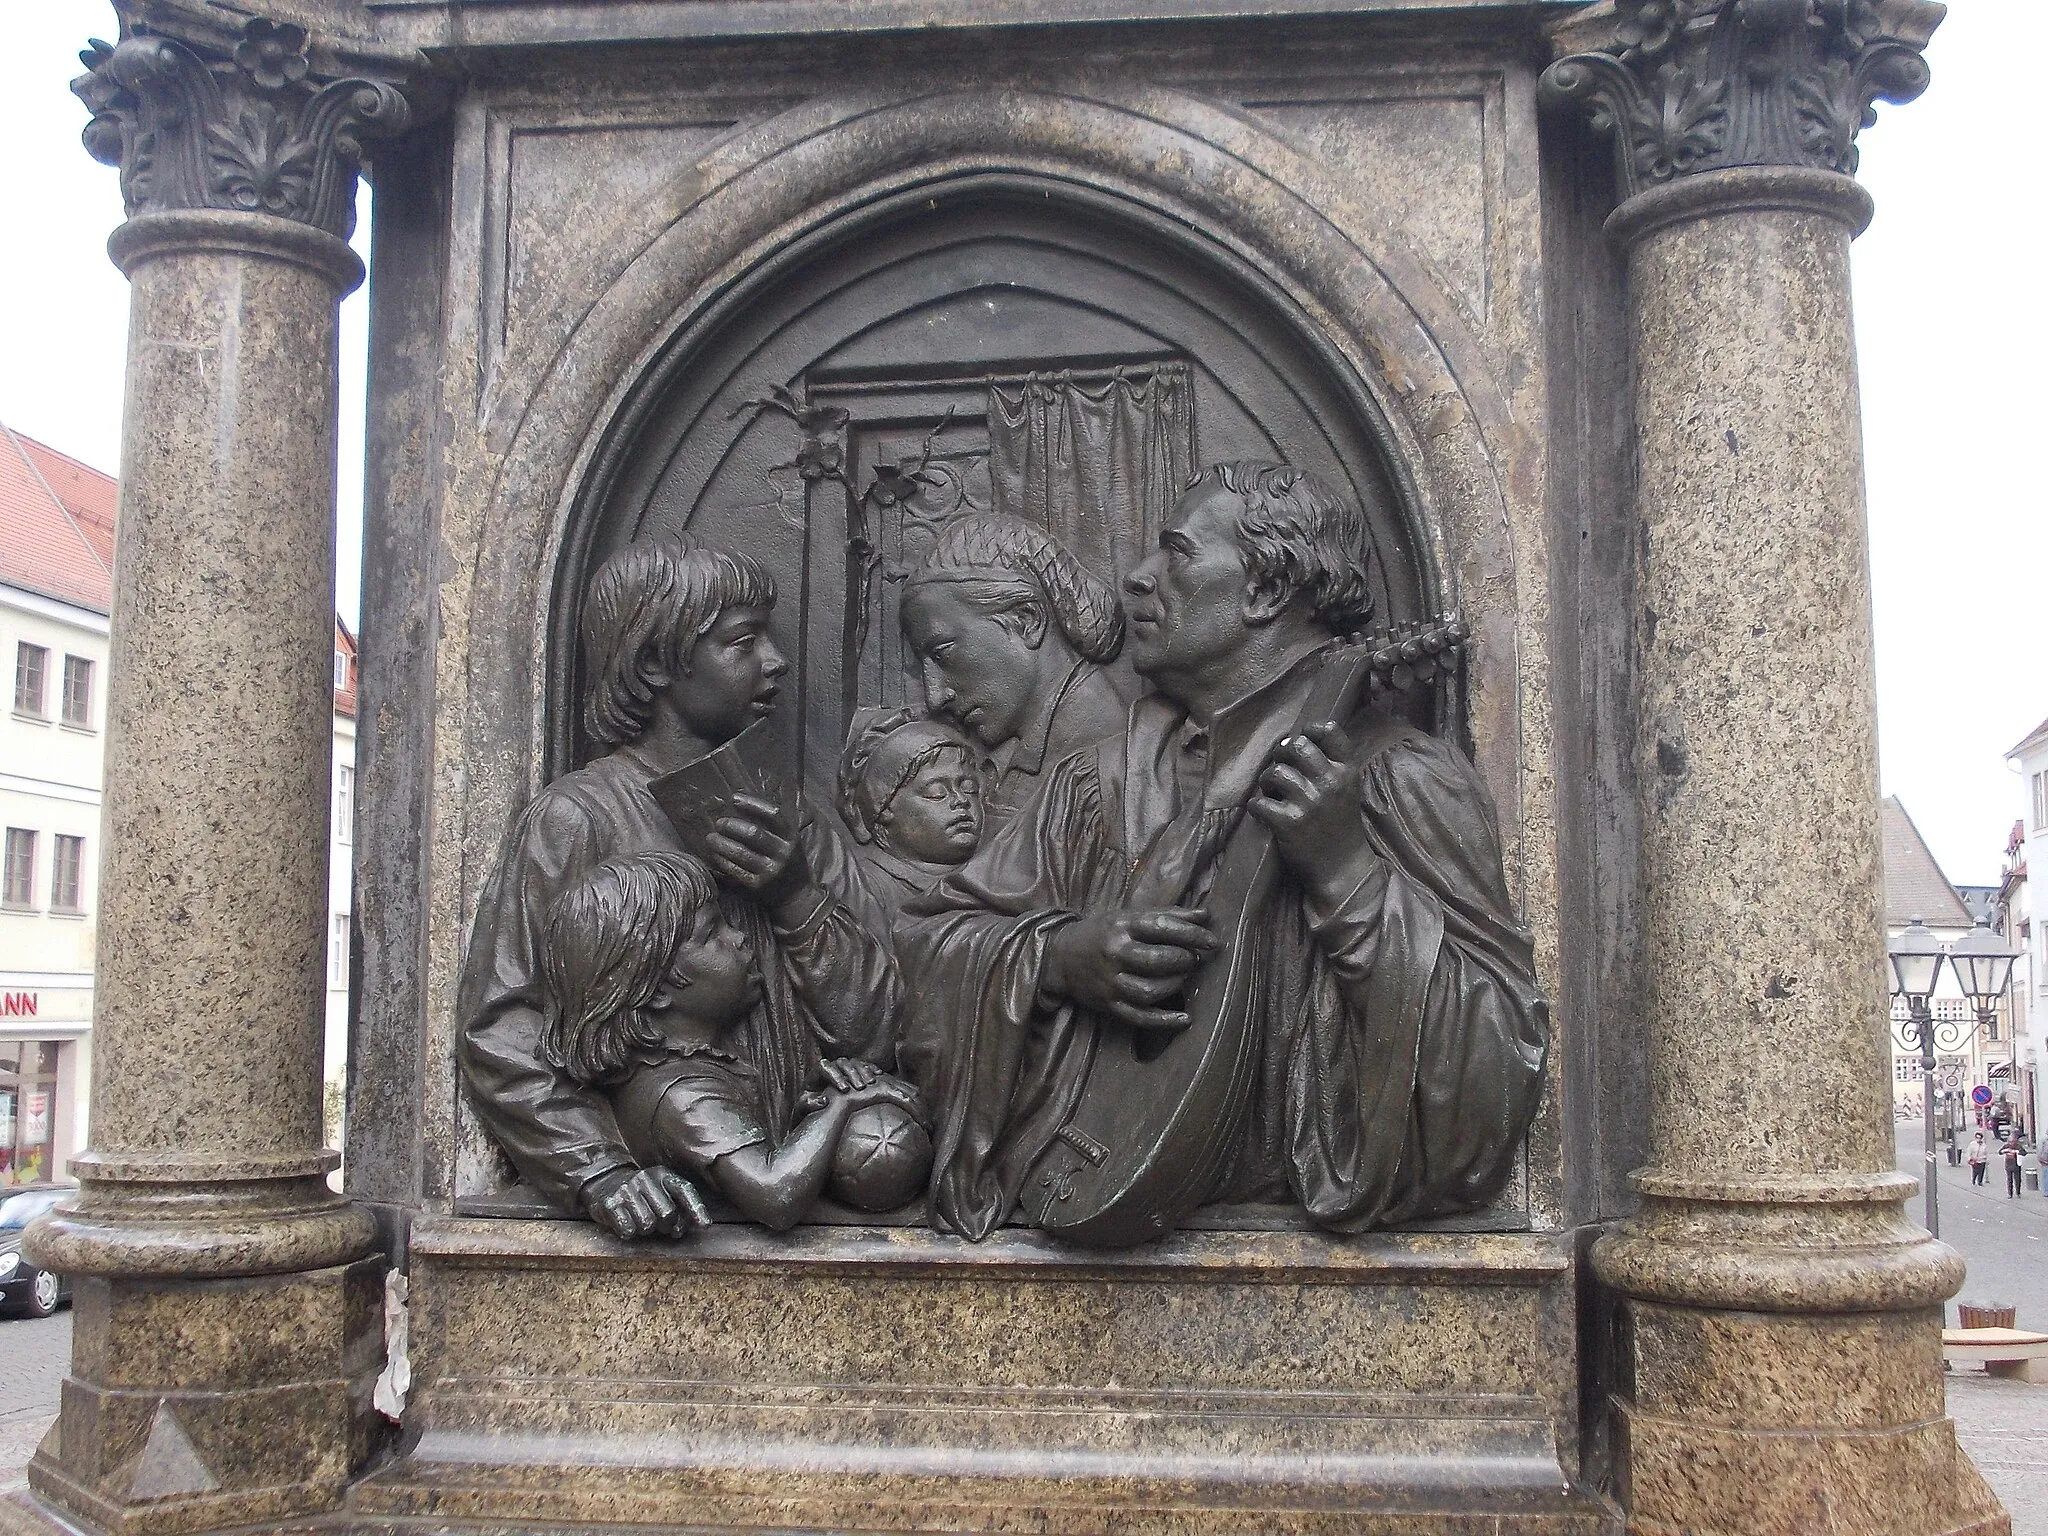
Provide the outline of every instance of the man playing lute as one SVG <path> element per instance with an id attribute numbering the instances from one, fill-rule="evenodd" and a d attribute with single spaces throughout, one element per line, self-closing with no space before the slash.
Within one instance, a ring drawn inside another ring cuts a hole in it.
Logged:
<path id="1" fill-rule="evenodd" d="M 1037 797 L 960 871 L 908 909 L 898 940 L 915 988 L 902 1058 L 927 1091 L 936 1120 L 932 1217 L 937 1226 L 979 1239 L 1017 1213 L 1049 1219 L 1026 1187 L 1064 1135 L 1097 1162 L 1106 1149 L 1072 1124 L 1103 1042 L 1187 1029 L 1181 998 L 1199 967 L 1228 964 L 1250 980 L 1228 1025 L 1250 1031 L 1249 1080 L 1232 1096 L 1230 1120 L 1200 1130 L 1223 1143 L 1207 1201 L 1298 1204 L 1319 1225 L 1346 1232 L 1478 1208 L 1500 1193 L 1539 1099 L 1549 1016 L 1534 976 L 1532 943 L 1509 903 L 1491 804 L 1472 764 L 1454 747 L 1362 701 L 1338 720 L 1302 720 L 1330 650 L 1372 618 L 1365 527 L 1357 510 L 1306 473 L 1281 464 L 1237 463 L 1206 469 L 1182 498 L 1151 554 L 1124 582 L 1131 658 L 1152 690 L 1134 705 L 1125 730 L 1050 767 Z M 1209 911 L 1216 866 L 1249 815 L 1273 839 L 1282 878 L 1256 910 Z M 1159 1106 L 1131 1105 L 1132 1126 L 1155 1123 Z M 1155 1212 L 1158 1231 L 1185 1212 Z"/>

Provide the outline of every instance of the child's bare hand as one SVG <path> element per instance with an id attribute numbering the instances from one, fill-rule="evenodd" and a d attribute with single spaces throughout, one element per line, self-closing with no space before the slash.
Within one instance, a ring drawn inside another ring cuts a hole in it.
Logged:
<path id="1" fill-rule="evenodd" d="M 727 807 L 728 814 L 719 818 L 706 845 L 714 873 L 752 893 L 772 913 L 794 905 L 812 888 L 812 876 L 796 838 L 793 817 L 769 801 L 756 796 L 737 793 Z"/>
<path id="2" fill-rule="evenodd" d="M 823 1074 L 833 1088 L 842 1091 L 850 1091 L 866 1087 L 881 1075 L 881 1070 L 872 1063 L 859 1058 L 843 1057 L 824 1060 L 822 1064 Z"/>
<path id="3" fill-rule="evenodd" d="M 676 1238 L 697 1227 L 710 1225 L 710 1215 L 695 1187 L 677 1171 L 664 1167 L 619 1171 L 602 1179 L 585 1195 L 587 1209 L 595 1222 L 616 1237 L 629 1240 L 653 1235 Z"/>
<path id="4" fill-rule="evenodd" d="M 890 1104 L 902 1109 L 922 1124 L 929 1124 L 921 1094 L 914 1086 L 897 1078 L 879 1074 L 869 1084 L 846 1093 L 847 1100 L 856 1109 L 878 1104 Z"/>

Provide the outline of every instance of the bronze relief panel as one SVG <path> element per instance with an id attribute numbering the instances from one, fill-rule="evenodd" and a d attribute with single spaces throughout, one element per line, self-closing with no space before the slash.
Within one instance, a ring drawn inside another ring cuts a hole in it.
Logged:
<path id="1" fill-rule="evenodd" d="M 805 1219 L 923 1220 L 972 1240 L 1019 1220 L 1086 1246 L 1128 1246 L 1195 1220 L 1359 1230 L 1488 1209 L 1509 1179 L 1540 1090 L 1548 1013 L 1507 895 L 1491 805 L 1458 737 L 1461 645 L 1367 397 L 1270 283 L 1179 232 L 1017 179 L 986 178 L 869 215 L 790 253 L 667 348 L 590 475 L 559 577 L 551 665 L 553 779 L 520 820 L 480 904 L 463 982 L 463 1063 L 482 1119 L 534 1188 L 622 1236 L 677 1235 L 713 1213 L 783 1226 Z"/>

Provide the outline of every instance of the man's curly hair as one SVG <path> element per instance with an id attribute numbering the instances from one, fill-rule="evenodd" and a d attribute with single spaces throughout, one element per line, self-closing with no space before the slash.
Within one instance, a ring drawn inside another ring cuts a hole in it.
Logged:
<path id="1" fill-rule="evenodd" d="M 1375 607 L 1370 585 L 1371 546 L 1364 520 L 1354 505 L 1313 473 L 1272 461 L 1243 460 L 1211 464 L 1189 481 L 1190 492 L 1206 484 L 1218 486 L 1240 502 L 1236 533 L 1251 579 L 1306 593 L 1316 617 L 1339 636 L 1360 632 L 1371 622 Z"/>

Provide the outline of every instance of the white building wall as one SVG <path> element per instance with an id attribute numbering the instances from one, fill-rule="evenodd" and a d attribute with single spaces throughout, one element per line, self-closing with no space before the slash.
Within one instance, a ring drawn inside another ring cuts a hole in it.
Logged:
<path id="1" fill-rule="evenodd" d="M 100 828 L 108 621 L 98 613 L 0 583 L 0 686 L 6 689 L 0 720 L 0 826 L 32 834 L 33 872 L 26 902 L 0 902 L 0 1054 L 54 1052 L 55 1077 L 46 1083 L 29 1079 L 0 1087 L 0 1184 L 70 1180 L 65 1166 L 87 1143 L 94 955 L 101 841 Z M 17 708 L 17 672 L 23 643 L 42 648 L 48 657 L 41 710 Z M 83 839 L 76 910 L 65 910 L 54 901 L 59 836 Z M 88 706 L 81 721 L 65 720 L 64 677 L 67 656 L 90 664 Z M 50 1124 L 47 1154 L 35 1132 L 46 1118 Z"/>
<path id="2" fill-rule="evenodd" d="M 2048 880 L 2048 739 L 2042 739 L 2014 759 L 2020 769 L 2024 800 L 2023 849 L 2027 875 L 2012 895 L 2016 908 L 2009 923 L 2013 934 L 2025 933 L 2021 959 L 2016 962 L 2011 983 L 2019 1032 L 2015 1053 L 2033 1072 L 2038 1085 L 2043 1064 L 2048 1062 L 2048 904 L 2035 896 L 2037 871 Z M 2038 1126 L 2048 1109 L 2037 1086 L 2035 1109 Z"/>
<path id="3" fill-rule="evenodd" d="M 355 745 L 355 721 L 339 712 L 334 717 L 329 816 L 330 853 L 327 952 L 328 974 L 324 1074 L 326 1082 L 338 1085 L 346 1073 L 350 949 L 348 938 L 352 899 Z"/>

